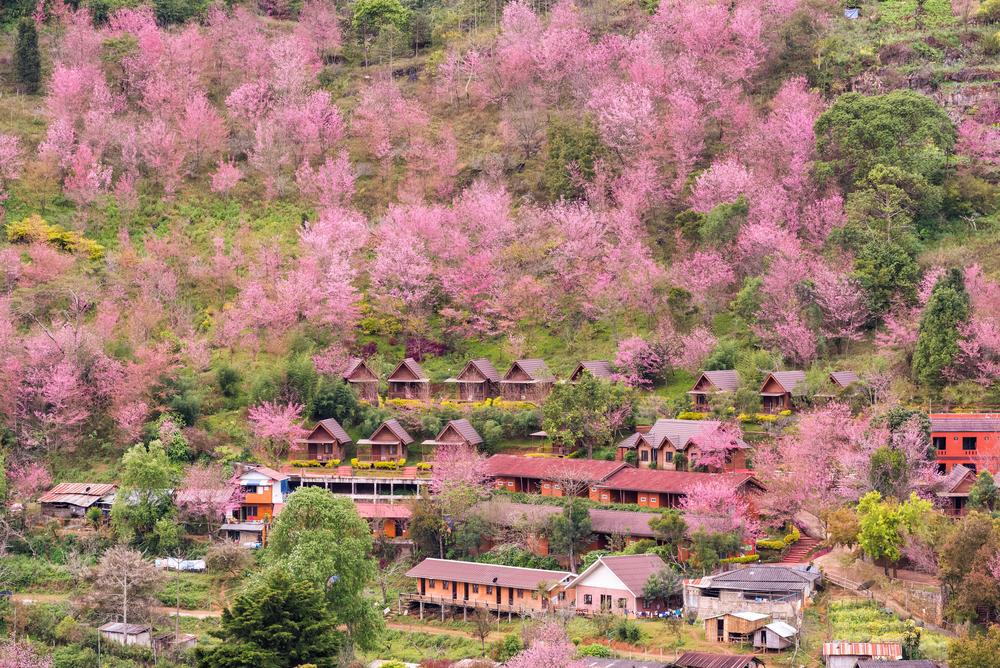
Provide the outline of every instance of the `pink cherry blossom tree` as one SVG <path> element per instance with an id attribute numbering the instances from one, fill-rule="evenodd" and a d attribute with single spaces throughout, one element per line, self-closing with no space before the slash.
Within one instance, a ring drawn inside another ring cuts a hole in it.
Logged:
<path id="1" fill-rule="evenodd" d="M 21 640 L 9 642 L 5 644 L 0 644 L 0 668 L 52 668 L 52 660 L 50 656 L 38 652 L 28 640 Z"/>
<path id="2" fill-rule="evenodd" d="M 752 540 L 762 536 L 759 522 L 753 515 L 749 501 L 742 495 L 736 492 L 736 476 L 723 476 L 727 479 L 714 479 L 710 481 L 696 483 L 690 487 L 685 497 L 681 499 L 680 508 L 690 530 L 694 531 L 703 527 L 709 533 L 725 533 L 740 532 L 745 539 Z"/>
<path id="3" fill-rule="evenodd" d="M 291 402 L 284 404 L 277 401 L 270 402 L 266 401 L 248 408 L 248 416 L 251 423 L 254 436 L 258 444 L 276 466 L 282 461 L 294 447 L 296 439 L 304 436 L 309 432 L 301 427 L 302 421 L 301 411 L 305 406 Z"/>
<path id="4" fill-rule="evenodd" d="M 179 507 L 189 523 L 205 522 L 209 533 L 222 521 L 231 515 L 233 511 L 239 508 L 245 496 L 240 487 L 236 473 L 229 473 L 223 464 L 217 462 L 208 464 L 197 464 L 188 466 L 185 470 L 183 483 L 177 494 L 174 503 Z"/>
<path id="5" fill-rule="evenodd" d="M 544 623 L 536 634 L 530 647 L 511 658 L 507 663 L 508 668 L 585 668 L 587 664 L 582 660 L 574 660 L 576 649 L 563 628 L 554 619 Z"/>
<path id="6" fill-rule="evenodd" d="M 489 479 L 485 472 L 485 465 L 488 458 L 474 448 L 462 443 L 449 443 L 438 445 L 435 449 L 434 456 L 433 475 L 430 485 L 430 490 L 436 502 L 450 513 L 458 513 L 484 500 L 489 496 L 492 487 Z"/>
<path id="7" fill-rule="evenodd" d="M 617 370 L 614 378 L 627 383 L 630 387 L 637 388 L 650 389 L 653 384 L 653 378 L 663 370 L 665 361 L 651 344 L 637 335 L 622 341 L 619 345 L 614 364 Z"/>
<path id="8" fill-rule="evenodd" d="M 7 482 L 7 497 L 8 505 L 15 503 L 25 504 L 34 500 L 51 486 L 52 478 L 47 468 L 39 462 L 8 465 L 6 474 Z"/>

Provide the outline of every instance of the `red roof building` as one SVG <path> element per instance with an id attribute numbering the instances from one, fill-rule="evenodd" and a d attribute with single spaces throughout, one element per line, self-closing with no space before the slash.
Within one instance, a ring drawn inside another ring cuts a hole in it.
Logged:
<path id="1" fill-rule="evenodd" d="M 658 555 L 646 553 L 638 555 L 602 556 L 567 586 L 567 599 L 575 599 L 576 608 L 591 614 L 604 610 L 620 615 L 655 614 L 666 610 L 668 602 L 660 599 L 645 599 L 642 595 L 643 588 L 649 577 L 668 567 Z"/>
<path id="2" fill-rule="evenodd" d="M 377 503 L 356 503 L 356 508 L 360 517 L 369 523 L 375 536 L 392 539 L 399 538 L 408 538 L 408 525 L 412 512 L 407 506 L 399 504 Z"/>
<path id="3" fill-rule="evenodd" d="M 741 495 L 754 496 L 765 491 L 764 485 L 751 474 L 726 474 L 687 472 L 628 468 L 619 471 L 605 481 L 596 485 L 599 501 L 603 503 L 630 503 L 653 508 L 678 508 L 680 502 L 695 485 L 711 481 L 722 481 L 731 485 Z"/>
<path id="4" fill-rule="evenodd" d="M 974 472 L 987 468 L 996 471 L 998 467 L 1000 428 L 1000 414 L 931 414 L 931 437 L 936 450 L 936 459 L 939 473 L 947 473 L 959 463 Z"/>
<path id="5" fill-rule="evenodd" d="M 484 472 L 495 479 L 495 488 L 514 492 L 539 493 L 546 496 L 565 496 L 564 481 L 573 481 L 579 496 L 588 496 L 593 500 L 597 500 L 597 485 L 623 469 L 632 469 L 629 464 L 619 461 L 613 461 L 574 459 L 565 459 L 546 457 L 523 457 L 511 455 L 495 455 L 486 462 Z"/>
<path id="6" fill-rule="evenodd" d="M 637 432 L 618 444 L 617 459 L 623 460 L 626 452 L 636 450 L 639 468 L 647 468 L 654 463 L 658 468 L 674 469 L 673 457 L 677 453 L 681 453 L 688 462 L 695 460 L 699 450 L 699 439 L 706 439 L 722 425 L 719 421 L 701 420 L 659 419 L 647 432 Z M 726 470 L 733 471 L 747 468 L 745 451 L 748 446 L 742 439 L 735 439 L 732 443 L 733 448 L 726 466 Z"/>

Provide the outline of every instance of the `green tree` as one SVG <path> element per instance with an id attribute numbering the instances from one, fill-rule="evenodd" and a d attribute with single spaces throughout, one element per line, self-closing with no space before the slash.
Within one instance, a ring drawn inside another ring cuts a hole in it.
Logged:
<path id="1" fill-rule="evenodd" d="M 668 548 L 671 554 L 676 554 L 680 545 L 684 541 L 688 527 L 683 517 L 677 511 L 665 511 L 659 516 L 654 516 L 649 520 L 648 525 L 656 537 L 663 542 L 664 546 Z"/>
<path id="2" fill-rule="evenodd" d="M 938 577 L 947 589 L 950 610 L 957 618 L 976 619 L 976 609 L 981 606 L 994 606 L 1000 603 L 1000 589 L 989 568 L 991 562 L 1000 547 L 1000 533 L 997 528 L 997 523 L 987 514 L 974 511 L 956 523 L 942 541 L 938 560 L 939 570 Z"/>
<path id="3" fill-rule="evenodd" d="M 939 209 L 943 198 L 943 188 L 928 183 L 924 176 L 903 170 L 898 167 L 876 164 L 857 184 L 857 189 L 848 195 L 845 208 L 848 218 L 848 225 L 844 233 L 844 242 L 852 242 L 855 238 L 863 242 L 883 240 L 887 242 L 897 241 L 910 232 L 917 217 L 929 215 Z"/>
<path id="4" fill-rule="evenodd" d="M 375 562 L 368 558 L 373 545 L 372 533 L 367 523 L 358 515 L 356 507 L 348 498 L 334 495 L 319 487 L 302 487 L 290 496 L 284 508 L 274 521 L 265 555 L 265 563 L 297 579 L 309 581 L 320 591 L 324 591 L 330 615 L 336 626 L 345 626 L 357 646 L 366 651 L 373 648 L 384 625 L 384 620 L 364 593 L 365 585 L 375 577 Z"/>
<path id="5" fill-rule="evenodd" d="M 913 619 L 910 619 L 905 622 L 902 639 L 903 651 L 903 660 L 916 660 L 920 658 L 920 646 L 922 634 L 921 628 L 917 626 Z"/>
<path id="6" fill-rule="evenodd" d="M 651 575 L 643 585 L 642 596 L 647 599 L 652 600 L 658 599 L 665 602 L 672 596 L 679 592 L 681 587 L 679 575 L 669 568 L 665 568 Z"/>
<path id="7" fill-rule="evenodd" d="M 572 448 L 581 443 L 587 447 L 588 457 L 592 459 L 594 447 L 613 443 L 620 430 L 631 429 L 634 425 L 635 393 L 623 383 L 612 383 L 606 380 L 596 378 L 587 371 L 578 384 L 556 384 L 543 406 L 543 428 L 553 442 Z"/>
<path id="8" fill-rule="evenodd" d="M 1000 500 L 1000 493 L 992 475 L 988 470 L 984 469 L 978 475 L 976 482 L 970 489 L 967 506 L 971 509 L 986 509 L 991 511 L 996 509 L 997 505 Z"/>
<path id="9" fill-rule="evenodd" d="M 901 557 L 900 549 L 905 543 L 907 535 L 917 535 L 927 527 L 927 517 L 933 510 L 932 502 L 919 498 L 914 492 L 905 503 L 900 504 L 894 499 L 884 500 L 879 492 L 873 491 L 865 495 L 858 504 L 857 513 L 860 532 L 857 539 L 864 552 L 874 559 L 885 558 L 885 576 L 889 575 L 889 563 L 893 565 L 893 577 L 896 576 L 897 563 Z"/>
<path id="10" fill-rule="evenodd" d="M 700 230 L 701 236 L 704 241 L 714 243 L 722 243 L 732 241 L 736 238 L 742 225 L 746 220 L 749 210 L 749 204 L 741 193 L 736 202 L 728 204 L 719 204 L 710 211 L 702 222 Z"/>
<path id="11" fill-rule="evenodd" d="M 918 380 L 929 385 L 939 384 L 942 379 L 942 370 L 950 365 L 958 351 L 958 325 L 967 319 L 968 315 L 970 298 L 964 282 L 964 276 L 960 269 L 952 268 L 935 283 L 931 296 L 921 316 L 918 340 L 913 357 L 913 373 Z"/>
<path id="12" fill-rule="evenodd" d="M 400 32 L 404 31 L 409 20 L 409 12 L 402 6 L 398 0 L 360 0 L 353 5 L 353 12 L 351 24 L 357 38 L 363 49 L 366 67 L 368 66 L 370 49 L 385 25 L 394 25 Z"/>
<path id="13" fill-rule="evenodd" d="M 995 668 L 1000 651 L 1000 625 L 991 625 L 985 633 L 977 632 L 970 633 L 953 641 L 949 646 L 948 657 L 948 668 Z"/>
<path id="14" fill-rule="evenodd" d="M 345 427 L 352 425 L 358 412 L 358 403 L 356 395 L 348 383 L 339 379 L 332 382 L 324 381 L 315 398 L 313 416 L 318 419 L 334 418 Z"/>
<path id="15" fill-rule="evenodd" d="M 581 125 L 560 121 L 552 121 L 546 131 L 548 154 L 543 173 L 543 179 L 553 202 L 563 198 L 573 198 L 580 195 L 580 189 L 573 182 L 568 167 L 571 163 L 575 163 L 579 175 L 589 181 L 595 176 L 594 163 L 605 152 L 598 133 L 589 121 Z"/>
<path id="16" fill-rule="evenodd" d="M 815 167 L 818 177 L 834 176 L 846 187 L 863 180 L 877 164 L 899 168 L 904 171 L 927 175 L 935 165 L 926 156 L 929 145 L 946 152 L 955 145 L 956 131 L 944 109 L 928 97 L 909 90 L 898 90 L 882 95 L 869 96 L 856 93 L 848 93 L 840 96 L 830 109 L 821 115 L 814 125 L 819 157 Z"/>
<path id="17" fill-rule="evenodd" d="M 721 338 L 703 366 L 703 370 L 707 371 L 722 370 L 731 370 L 735 369 L 740 357 L 741 348 L 738 342 L 730 338 Z"/>
<path id="18" fill-rule="evenodd" d="M 703 525 L 697 529 L 691 536 L 689 551 L 693 562 L 704 574 L 713 571 L 718 564 L 720 559 L 729 554 L 736 552 L 742 546 L 742 536 L 738 533 L 725 533 L 715 532 L 709 533 Z"/>
<path id="19" fill-rule="evenodd" d="M 569 503 L 564 509 L 562 513 L 553 517 L 549 543 L 556 553 L 568 555 L 571 572 L 576 573 L 576 548 L 587 544 L 592 540 L 593 528 L 589 510 L 581 501 L 570 496 Z"/>
<path id="20" fill-rule="evenodd" d="M 123 535 L 137 534 L 144 537 L 152 531 L 157 522 L 172 510 L 171 491 L 177 481 L 161 441 L 155 440 L 146 445 L 140 443 L 127 450 L 122 459 L 122 468 L 119 478 L 119 489 L 112 507 L 111 517 L 117 531 Z"/>
<path id="21" fill-rule="evenodd" d="M 26 92 L 32 94 L 37 93 L 41 80 L 41 58 L 38 45 L 38 36 L 34 21 L 26 17 L 18 21 L 13 62 L 14 82 Z"/>
<path id="22" fill-rule="evenodd" d="M 883 413 L 876 416 L 872 421 L 872 425 L 876 427 L 887 427 L 892 433 L 896 432 L 914 417 L 917 417 L 921 424 L 921 428 L 925 438 L 931 439 L 932 425 L 930 419 L 926 412 L 904 406 L 894 406 Z"/>
<path id="23" fill-rule="evenodd" d="M 897 294 L 908 300 L 913 299 L 916 294 L 916 287 L 919 281 L 919 267 L 909 252 L 900 244 L 881 241 L 873 241 L 862 247 L 855 258 L 855 276 L 866 290 L 868 307 L 872 314 L 878 316 L 887 312 Z"/>
<path id="24" fill-rule="evenodd" d="M 884 496 L 898 497 L 899 490 L 904 490 L 908 487 L 909 469 L 905 455 L 898 449 L 887 445 L 879 448 L 871 457 L 869 467 L 869 482 L 872 488 Z"/>
<path id="25" fill-rule="evenodd" d="M 224 643 L 211 648 L 199 647 L 194 652 L 201 668 L 289 668 L 311 663 L 319 668 L 332 668 L 337 665 L 335 658 L 344 641 L 336 630 L 337 622 L 324 599 L 323 589 L 308 581 L 296 580 L 286 573 L 274 571 L 237 597 L 231 608 L 223 609 L 220 629 L 209 632 Z"/>

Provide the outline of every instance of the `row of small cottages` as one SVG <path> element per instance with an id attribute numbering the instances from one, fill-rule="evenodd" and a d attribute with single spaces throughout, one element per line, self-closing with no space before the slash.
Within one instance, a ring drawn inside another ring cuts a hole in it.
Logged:
<path id="1" fill-rule="evenodd" d="M 802 371 L 769 372 L 758 392 L 761 397 L 763 414 L 771 414 L 795 410 L 798 398 L 804 395 L 806 390 L 806 374 Z M 709 398 L 712 393 L 737 391 L 742 383 L 739 373 L 735 370 L 703 371 L 688 394 L 692 396 L 694 410 L 706 412 L 709 408 Z M 818 396 L 829 398 L 860 379 L 852 371 L 832 372 L 827 379 L 826 385 Z"/>

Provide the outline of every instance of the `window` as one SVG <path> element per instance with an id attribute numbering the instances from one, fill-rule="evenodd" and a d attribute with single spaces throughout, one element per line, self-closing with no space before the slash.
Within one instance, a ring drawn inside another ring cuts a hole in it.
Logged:
<path id="1" fill-rule="evenodd" d="M 429 588 L 434 589 L 435 587 L 435 580 L 433 579 L 429 579 L 428 581 L 429 585 L 428 583 Z"/>
<path id="2" fill-rule="evenodd" d="M 645 462 L 648 461 L 648 457 L 649 453 L 647 450 L 643 450 L 642 452 L 641 450 L 641 461 Z"/>
<path id="3" fill-rule="evenodd" d="M 647 497 L 643 496 L 639 498 L 641 502 L 646 502 L 646 498 Z"/>
<path id="4" fill-rule="evenodd" d="M 324 445 L 324 453 L 327 454 L 331 454 L 333 451 L 333 443 L 329 443 Z"/>
<path id="5" fill-rule="evenodd" d="M 524 590 L 522 589 L 518 589 L 517 592 L 517 598 L 519 598 L 519 599 L 524 597 Z"/>
<path id="6" fill-rule="evenodd" d="M 606 494 L 602 494 L 601 497 L 603 500 L 607 500 L 608 499 L 608 495 Z"/>
<path id="7" fill-rule="evenodd" d="M 489 595 L 493 593 L 493 588 L 491 585 L 487 585 L 486 589 L 487 591 L 485 592 Z"/>
<path id="8" fill-rule="evenodd" d="M 629 545 L 635 545 L 635 541 L 634 540 L 630 540 L 629 543 Z"/>
<path id="9" fill-rule="evenodd" d="M 946 450 L 946 437 L 933 437 L 933 444 L 936 449 L 940 451 Z"/>
<path id="10" fill-rule="evenodd" d="M 597 492 L 597 488 L 596 487 L 592 487 L 591 490 L 591 492 Z"/>
<path id="11" fill-rule="evenodd" d="M 560 490 L 560 486 L 559 484 L 555 484 L 553 489 Z"/>
<path id="12" fill-rule="evenodd" d="M 584 604 L 587 605 L 592 605 L 593 601 L 593 596 L 590 594 L 585 594 L 584 597 Z"/>
<path id="13" fill-rule="evenodd" d="M 550 488 L 550 484 L 549 483 L 545 483 L 544 486 L 545 489 L 549 489 Z"/>
<path id="14" fill-rule="evenodd" d="M 963 465 L 974 473 L 974 474 L 977 473 L 977 468 L 976 464 L 967 463 Z"/>
<path id="15" fill-rule="evenodd" d="M 618 607 L 624 609 L 626 606 L 626 599 L 624 598 L 619 598 L 617 602 Z"/>
<path id="16" fill-rule="evenodd" d="M 262 488 L 262 493 L 265 493 L 269 491 L 270 490 L 270 486 L 265 486 L 263 487 Z"/>
<path id="17" fill-rule="evenodd" d="M 513 481 L 508 481 L 507 484 L 507 486 L 512 487 L 513 485 Z"/>
<path id="18" fill-rule="evenodd" d="M 537 600 L 538 596 L 538 594 L 537 590 L 532 590 L 531 592 L 531 596 L 532 600 Z"/>
<path id="19" fill-rule="evenodd" d="M 472 584 L 472 593 L 479 593 L 479 585 L 477 584 Z"/>
<path id="20" fill-rule="evenodd" d="M 976 450 L 977 445 L 976 440 L 977 442 L 977 437 L 962 437 L 962 447 L 964 451 L 969 451 Z"/>
<path id="21" fill-rule="evenodd" d="M 649 501 L 651 502 L 649 503 L 656 503 L 657 501 L 657 497 L 650 497 Z"/>
<path id="22" fill-rule="evenodd" d="M 394 444 L 390 446 L 390 455 L 396 455 L 398 446 Z"/>
<path id="23" fill-rule="evenodd" d="M 648 599 L 644 598 L 642 599 L 643 603 L 643 607 L 644 609 L 648 609 L 651 607 L 650 602 Z"/>
<path id="24" fill-rule="evenodd" d="M 937 464 L 937 472 L 942 475 L 946 474 L 946 464 L 942 463 L 938 463 L 940 464 Z"/>
<path id="25" fill-rule="evenodd" d="M 560 591 L 558 595 L 558 599 L 561 601 L 565 601 L 566 599 L 566 592 L 564 591 Z"/>
<path id="26" fill-rule="evenodd" d="M 449 590 L 449 581 L 443 581 L 442 584 L 442 589 L 446 591 Z"/>
<path id="27" fill-rule="evenodd" d="M 256 517 L 258 514 L 258 506 L 245 506 L 244 509 L 246 517 Z"/>

